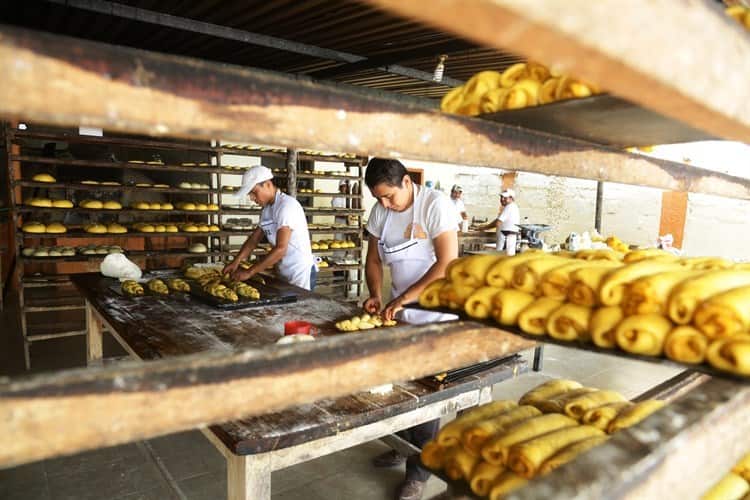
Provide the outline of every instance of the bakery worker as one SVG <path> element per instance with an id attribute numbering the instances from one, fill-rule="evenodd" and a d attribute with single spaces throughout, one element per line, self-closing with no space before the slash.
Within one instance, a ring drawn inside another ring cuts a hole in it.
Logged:
<path id="1" fill-rule="evenodd" d="M 458 215 L 458 221 L 459 227 L 463 221 L 468 220 L 468 216 L 464 202 L 462 198 L 462 190 L 461 186 L 457 185 L 453 185 L 451 191 L 450 198 L 453 204 Z"/>
<path id="2" fill-rule="evenodd" d="M 280 276 L 291 284 L 309 290 L 314 288 L 317 275 L 317 269 L 311 248 L 309 231 L 303 208 L 297 200 L 284 193 L 274 185 L 272 171 L 264 166 L 253 166 L 244 173 L 241 186 L 237 192 L 239 198 L 246 196 L 262 207 L 259 225 L 245 242 L 233 261 L 224 268 L 223 272 L 228 273 L 235 279 L 243 281 L 268 268 L 275 265 Z M 254 264 L 248 271 L 238 268 L 240 261 L 248 258 L 265 235 L 272 247 L 271 251 Z"/>
<path id="3" fill-rule="evenodd" d="M 497 230 L 496 237 L 496 250 L 501 251 L 505 248 L 506 255 L 513 256 L 516 252 L 516 245 L 519 231 L 520 217 L 520 212 L 518 206 L 514 201 L 515 193 L 513 189 L 505 189 L 500 196 L 500 201 L 503 208 L 496 219 L 478 229 L 485 230 L 495 226 Z"/>
<path id="4" fill-rule="evenodd" d="M 456 316 L 414 309 L 403 309 L 404 304 L 415 302 L 423 289 L 431 282 L 444 276 L 447 265 L 457 257 L 458 249 L 455 207 L 445 194 L 414 183 L 403 165 L 397 160 L 371 158 L 365 172 L 365 181 L 377 202 L 370 213 L 367 228 L 370 235 L 366 261 L 366 277 L 370 296 L 364 303 L 364 309 L 370 313 L 382 312 L 383 318 L 390 319 L 397 315 L 402 321 L 414 323 L 427 323 L 456 318 Z M 413 456 L 407 461 L 406 478 L 399 491 L 399 500 L 416 500 L 421 498 L 429 472 L 419 466 L 418 456 Z M 420 448 L 437 434 L 439 419 L 403 431 L 401 436 Z M 392 280 L 392 300 L 384 305 L 381 293 L 384 265 L 389 267 Z M 375 466 L 396 466 L 406 459 L 394 450 L 374 459 Z"/>

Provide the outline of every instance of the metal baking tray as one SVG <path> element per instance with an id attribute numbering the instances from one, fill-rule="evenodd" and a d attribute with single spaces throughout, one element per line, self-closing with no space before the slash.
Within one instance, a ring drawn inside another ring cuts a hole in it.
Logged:
<path id="1" fill-rule="evenodd" d="M 190 295 L 200 301 L 221 310 L 234 310 L 248 308 L 293 303 L 299 299 L 296 294 L 288 292 L 283 292 L 271 286 L 254 282 L 248 283 L 260 292 L 261 298 L 256 300 L 239 297 L 239 301 L 235 302 L 216 297 L 205 292 L 196 280 L 184 279 L 191 287 Z"/>

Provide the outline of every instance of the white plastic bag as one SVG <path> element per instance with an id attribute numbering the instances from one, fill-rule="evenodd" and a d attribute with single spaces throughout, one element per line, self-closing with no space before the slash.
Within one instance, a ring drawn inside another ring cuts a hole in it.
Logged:
<path id="1" fill-rule="evenodd" d="M 142 272 L 140 268 L 123 254 L 116 253 L 114 254 L 110 254 L 105 257 L 100 266 L 100 271 L 104 276 L 123 279 L 132 279 L 136 280 L 141 278 Z"/>

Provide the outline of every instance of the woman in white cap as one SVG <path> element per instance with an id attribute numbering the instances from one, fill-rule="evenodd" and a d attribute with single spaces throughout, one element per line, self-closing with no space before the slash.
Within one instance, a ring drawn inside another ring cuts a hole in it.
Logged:
<path id="1" fill-rule="evenodd" d="M 309 290 L 314 289 L 317 273 L 317 269 L 311 249 L 309 231 L 303 208 L 298 201 L 282 192 L 273 184 L 273 172 L 265 166 L 253 166 L 244 173 L 241 186 L 236 194 L 240 198 L 247 196 L 262 207 L 259 225 L 245 242 L 233 261 L 224 268 L 224 273 L 230 273 L 234 279 L 245 280 L 266 269 L 275 265 L 280 276 L 291 284 Z M 258 261 L 248 270 L 238 269 L 239 262 L 249 257 L 265 235 L 272 247 L 271 251 Z"/>
<path id="2" fill-rule="evenodd" d="M 484 230 L 496 227 L 497 231 L 496 236 L 496 250 L 501 251 L 505 248 L 505 253 L 509 256 L 515 255 L 520 221 L 520 212 L 518 206 L 514 201 L 515 193 L 513 189 L 506 189 L 500 195 L 500 201 L 503 208 L 495 220 L 477 229 Z"/>

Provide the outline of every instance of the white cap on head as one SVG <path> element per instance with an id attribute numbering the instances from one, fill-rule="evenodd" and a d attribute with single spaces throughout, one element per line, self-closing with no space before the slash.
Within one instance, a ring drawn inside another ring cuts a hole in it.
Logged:
<path id="1" fill-rule="evenodd" d="M 515 198 L 515 193 L 513 189 L 507 189 L 502 192 L 501 192 L 500 196 L 503 197 L 507 198 L 510 197 Z"/>
<path id="2" fill-rule="evenodd" d="M 458 192 L 462 192 L 463 191 L 461 186 L 459 185 L 453 185 L 451 190 L 454 191 Z"/>
<path id="3" fill-rule="evenodd" d="M 348 186 L 349 182 L 350 181 L 343 179 L 345 180 L 340 180 L 339 185 L 339 187 L 344 186 Z"/>
<path id="4" fill-rule="evenodd" d="M 274 176 L 272 171 L 268 168 L 261 165 L 250 167 L 243 175 L 241 185 L 236 194 L 237 197 L 242 198 L 246 196 L 258 183 L 273 179 Z"/>

